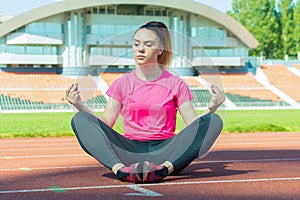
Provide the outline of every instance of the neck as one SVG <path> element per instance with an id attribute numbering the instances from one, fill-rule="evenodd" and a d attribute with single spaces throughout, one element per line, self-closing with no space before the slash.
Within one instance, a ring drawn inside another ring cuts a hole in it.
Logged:
<path id="1" fill-rule="evenodd" d="M 140 79 L 148 81 L 152 81 L 155 80 L 160 77 L 162 73 L 162 69 L 157 65 L 159 64 L 152 64 L 154 65 L 139 66 L 141 65 L 136 66 L 136 74 Z"/>

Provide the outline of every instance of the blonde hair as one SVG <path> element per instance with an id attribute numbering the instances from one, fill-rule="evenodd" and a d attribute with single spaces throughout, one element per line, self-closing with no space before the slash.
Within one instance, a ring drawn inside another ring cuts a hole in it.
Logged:
<path id="1" fill-rule="evenodd" d="M 164 48 L 163 47 L 163 52 L 158 57 L 158 63 L 162 69 L 165 69 L 169 67 L 173 58 L 172 51 L 172 43 L 170 34 L 168 29 L 165 24 L 161 22 L 151 21 L 139 27 L 139 28 L 136 32 L 141 29 L 145 28 L 146 29 L 151 30 L 156 33 L 157 36 L 159 37 L 160 41 Z"/>

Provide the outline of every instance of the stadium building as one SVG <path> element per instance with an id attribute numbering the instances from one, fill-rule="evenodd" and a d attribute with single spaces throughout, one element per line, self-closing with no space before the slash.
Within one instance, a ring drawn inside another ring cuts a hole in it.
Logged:
<path id="1" fill-rule="evenodd" d="M 227 106 L 233 107 L 269 105 L 274 106 L 299 106 L 300 97 L 278 92 L 269 88 L 264 82 L 258 82 L 251 72 L 252 66 L 249 61 L 248 50 L 259 45 L 256 40 L 242 25 L 227 15 L 212 8 L 191 0 L 166 0 L 162 1 L 152 0 L 66 0 L 57 2 L 33 10 L 0 23 L 0 77 L 1 81 L 0 92 L 0 110 L 13 110 L 70 109 L 64 98 L 64 93 L 67 86 L 75 81 L 82 82 L 87 93 L 85 100 L 96 108 L 103 108 L 106 102 L 105 90 L 115 78 L 134 67 L 134 62 L 131 50 L 132 37 L 135 30 L 144 23 L 150 21 L 162 21 L 170 28 L 172 37 L 174 58 L 171 68 L 184 76 L 193 90 L 195 98 L 194 102 L 197 107 L 205 107 L 209 100 L 209 93 L 201 75 L 201 70 L 217 69 L 221 72 L 220 79 L 226 88 Z M 240 74 L 232 77 L 231 73 Z M 291 90 L 291 94 L 297 93 Z"/>
<path id="2" fill-rule="evenodd" d="M 172 32 L 175 56 L 173 66 L 178 68 L 183 67 L 215 65 L 219 67 L 236 68 L 244 68 L 248 60 L 248 50 L 257 46 L 257 41 L 244 27 L 227 15 L 204 5 L 193 1 L 168 0 L 162 1 L 145 0 L 141 1 L 135 0 L 103 0 L 99 1 L 91 0 L 64 0 L 31 11 L 7 21 L 0 25 L 0 65 L 3 70 L 11 68 L 23 70 L 42 69 L 52 69 L 69 72 L 71 68 L 78 67 L 105 68 L 111 66 L 121 68 L 134 66 L 131 52 L 132 34 L 135 29 L 146 22 L 155 20 L 164 22 Z"/>

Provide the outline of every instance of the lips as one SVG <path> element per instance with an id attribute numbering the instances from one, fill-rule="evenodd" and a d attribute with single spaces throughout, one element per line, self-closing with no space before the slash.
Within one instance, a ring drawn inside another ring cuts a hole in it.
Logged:
<path id="1" fill-rule="evenodd" d="M 140 59 L 144 59 L 146 57 L 142 55 L 138 55 L 137 58 Z"/>

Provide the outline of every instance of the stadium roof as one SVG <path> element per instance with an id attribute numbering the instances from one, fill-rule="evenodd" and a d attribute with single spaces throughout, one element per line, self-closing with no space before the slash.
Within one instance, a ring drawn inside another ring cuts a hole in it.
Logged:
<path id="1" fill-rule="evenodd" d="M 191 13 L 199 15 L 209 19 L 221 25 L 232 33 L 238 38 L 249 48 L 254 48 L 258 45 L 257 41 L 247 29 L 238 22 L 231 17 L 217 10 L 203 4 L 189 0 L 132 0 L 103 0 L 99 1 L 91 0 L 67 0 L 63 1 L 59 1 L 30 11 L 15 17 L 1 24 L 0 25 L 0 38 L 18 28 L 35 21 L 68 11 L 80 9 L 97 6 L 108 5 L 135 4 L 133 5 L 151 5 L 156 6 L 167 7 L 185 11 Z"/>

